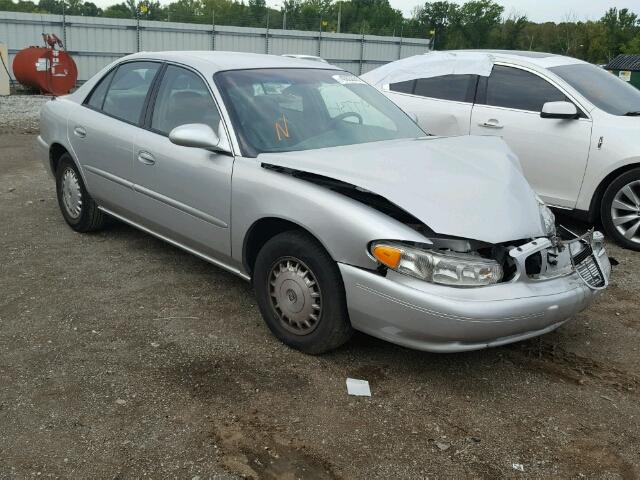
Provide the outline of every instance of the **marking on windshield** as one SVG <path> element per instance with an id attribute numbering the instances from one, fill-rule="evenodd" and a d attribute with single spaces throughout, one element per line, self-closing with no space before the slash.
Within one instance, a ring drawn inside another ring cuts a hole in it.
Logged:
<path id="1" fill-rule="evenodd" d="M 275 128 L 278 141 L 282 141 L 284 137 L 288 139 L 290 137 L 288 129 L 288 122 L 283 112 L 282 114 L 282 119 L 275 122 Z"/>

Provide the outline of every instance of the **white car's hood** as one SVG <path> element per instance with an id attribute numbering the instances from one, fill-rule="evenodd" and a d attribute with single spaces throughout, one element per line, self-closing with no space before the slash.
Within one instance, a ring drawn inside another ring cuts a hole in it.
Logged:
<path id="1" fill-rule="evenodd" d="M 261 154 L 257 160 L 263 163 L 329 177 L 376 193 L 410 213 L 437 233 L 494 243 L 545 236 L 536 195 L 523 176 L 518 160 L 502 140 L 496 137 L 465 137 L 445 138 L 431 137 L 413 140 L 398 140 L 294 152 Z"/>

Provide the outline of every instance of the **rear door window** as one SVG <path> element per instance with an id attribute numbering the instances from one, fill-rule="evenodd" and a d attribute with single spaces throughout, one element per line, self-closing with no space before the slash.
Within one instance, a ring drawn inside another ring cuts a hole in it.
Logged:
<path id="1" fill-rule="evenodd" d="M 496 65 L 493 69 L 491 76 L 483 81 L 483 94 L 479 96 L 477 103 L 493 106 L 536 112 L 541 112 L 544 104 L 548 102 L 561 101 L 570 101 L 563 93 L 546 80 L 531 72 L 515 68 Z"/>
<path id="2" fill-rule="evenodd" d="M 130 123 L 139 124 L 141 120 L 141 116 L 147 95 L 154 79 L 161 65 L 154 62 L 129 62 L 119 66 L 112 80 L 104 100 L 102 111 L 107 114 Z"/>

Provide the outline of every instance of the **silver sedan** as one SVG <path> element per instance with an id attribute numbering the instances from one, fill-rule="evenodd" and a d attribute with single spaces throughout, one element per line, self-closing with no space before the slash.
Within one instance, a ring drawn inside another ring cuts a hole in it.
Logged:
<path id="1" fill-rule="evenodd" d="M 103 227 L 106 216 L 115 217 L 252 282 L 262 315 L 272 332 L 288 345 L 308 353 L 322 353 L 348 341 L 354 329 L 412 348 L 445 352 L 471 350 L 517 341 L 550 332 L 586 306 L 608 283 L 610 265 L 598 231 L 575 238 L 557 233 L 553 215 L 525 181 L 518 160 L 499 137 L 429 137 L 388 99 L 360 79 L 331 65 L 275 56 L 218 52 L 135 53 L 106 67 L 74 93 L 48 102 L 42 110 L 39 143 L 43 163 L 55 178 L 61 214 L 72 229 L 83 233 Z"/>

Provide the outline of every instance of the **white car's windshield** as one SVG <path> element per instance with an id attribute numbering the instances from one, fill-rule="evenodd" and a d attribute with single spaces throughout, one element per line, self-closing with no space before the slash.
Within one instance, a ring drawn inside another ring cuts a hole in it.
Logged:
<path id="1" fill-rule="evenodd" d="M 640 91 L 607 71 L 593 65 L 585 64 L 575 64 L 549 68 L 551 71 L 562 78 L 598 108 L 613 115 L 640 115 Z"/>
<path id="2" fill-rule="evenodd" d="M 221 72 L 215 75 L 215 80 L 224 98 L 245 155 L 252 156 L 265 152 L 278 152 L 295 151 L 396 139 L 421 137 L 426 135 L 405 113 L 378 91 L 350 73 L 338 70 L 306 69 L 257 69 Z"/>

